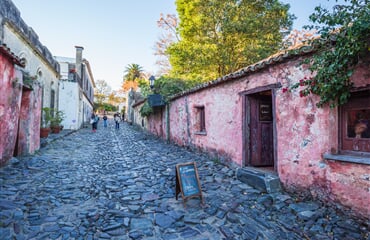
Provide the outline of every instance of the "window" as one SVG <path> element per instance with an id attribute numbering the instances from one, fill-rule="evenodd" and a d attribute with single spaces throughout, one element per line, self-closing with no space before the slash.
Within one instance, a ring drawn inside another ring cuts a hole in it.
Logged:
<path id="1" fill-rule="evenodd" d="M 197 121 L 196 122 L 197 134 L 204 134 L 206 133 L 205 116 L 205 107 L 203 106 L 198 106 L 194 107 L 196 108 Z"/>
<path id="2" fill-rule="evenodd" d="M 342 107 L 340 113 L 340 152 L 349 154 L 366 156 L 370 156 L 370 90 L 361 93 L 353 94 L 347 104 Z"/>

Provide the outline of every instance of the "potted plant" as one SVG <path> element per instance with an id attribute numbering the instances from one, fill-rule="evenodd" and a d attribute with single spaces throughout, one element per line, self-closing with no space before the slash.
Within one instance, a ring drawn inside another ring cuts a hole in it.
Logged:
<path id="1" fill-rule="evenodd" d="M 63 111 L 55 111 L 53 116 L 50 122 L 50 126 L 52 131 L 52 133 L 59 133 L 61 129 L 61 122 L 65 119 L 65 115 Z"/>
<path id="2" fill-rule="evenodd" d="M 43 138 L 47 138 L 50 131 L 50 124 L 52 117 L 52 109 L 50 108 L 44 107 L 46 108 L 42 108 L 41 124 L 40 131 L 40 137 Z"/>

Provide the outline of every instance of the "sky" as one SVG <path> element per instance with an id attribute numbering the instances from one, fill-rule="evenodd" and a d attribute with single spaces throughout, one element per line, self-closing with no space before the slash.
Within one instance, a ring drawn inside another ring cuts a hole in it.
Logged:
<path id="1" fill-rule="evenodd" d="M 75 57 L 75 46 L 84 46 L 83 57 L 89 61 L 95 80 L 105 80 L 115 91 L 120 88 L 126 67 L 130 64 L 140 64 L 145 72 L 156 75 L 158 68 L 155 64 L 157 58 L 154 54 L 154 47 L 161 34 L 161 29 L 156 25 L 161 13 L 168 14 L 176 14 L 175 0 L 44 0 L 12 0 L 19 10 L 22 18 L 37 34 L 42 44 L 48 48 L 53 56 Z M 329 9 L 335 4 L 335 0 L 280 0 L 291 5 L 290 12 L 298 18 L 294 21 L 293 29 L 302 29 L 303 25 L 309 24 L 308 16 L 314 11 L 314 6 L 321 5 Z"/>

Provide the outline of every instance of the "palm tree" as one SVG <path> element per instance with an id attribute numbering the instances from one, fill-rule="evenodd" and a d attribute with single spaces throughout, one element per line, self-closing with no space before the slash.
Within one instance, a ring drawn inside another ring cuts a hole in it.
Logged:
<path id="1" fill-rule="evenodd" d="M 143 68 L 138 64 L 129 64 L 125 69 L 124 81 L 133 81 L 135 82 L 142 77 L 143 73 Z"/>

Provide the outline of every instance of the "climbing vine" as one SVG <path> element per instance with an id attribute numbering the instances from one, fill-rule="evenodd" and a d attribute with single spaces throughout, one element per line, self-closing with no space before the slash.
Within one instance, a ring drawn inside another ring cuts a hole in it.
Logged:
<path id="1" fill-rule="evenodd" d="M 312 94 L 320 96 L 320 100 L 317 104 L 318 108 L 328 104 L 332 108 L 347 102 L 350 96 L 350 90 L 353 84 L 350 80 L 355 66 L 361 58 L 369 55 L 370 47 L 370 5 L 367 0 L 345 0 L 345 5 L 336 5 L 331 13 L 327 10 L 320 7 L 315 7 L 315 12 L 310 16 L 310 20 L 316 25 L 307 26 L 305 28 L 318 30 L 320 37 L 309 41 L 309 44 L 313 45 L 321 43 L 317 51 L 311 59 L 307 59 L 304 63 L 309 63 L 311 71 L 315 73 L 314 77 L 301 79 L 298 83 L 290 86 L 290 90 L 296 89 L 301 86 L 300 95 L 302 97 Z"/>
<path id="2" fill-rule="evenodd" d="M 143 117 L 147 117 L 153 113 L 154 113 L 154 111 L 152 107 L 150 106 L 149 105 L 147 101 L 143 104 L 143 105 L 140 110 L 140 115 Z"/>

